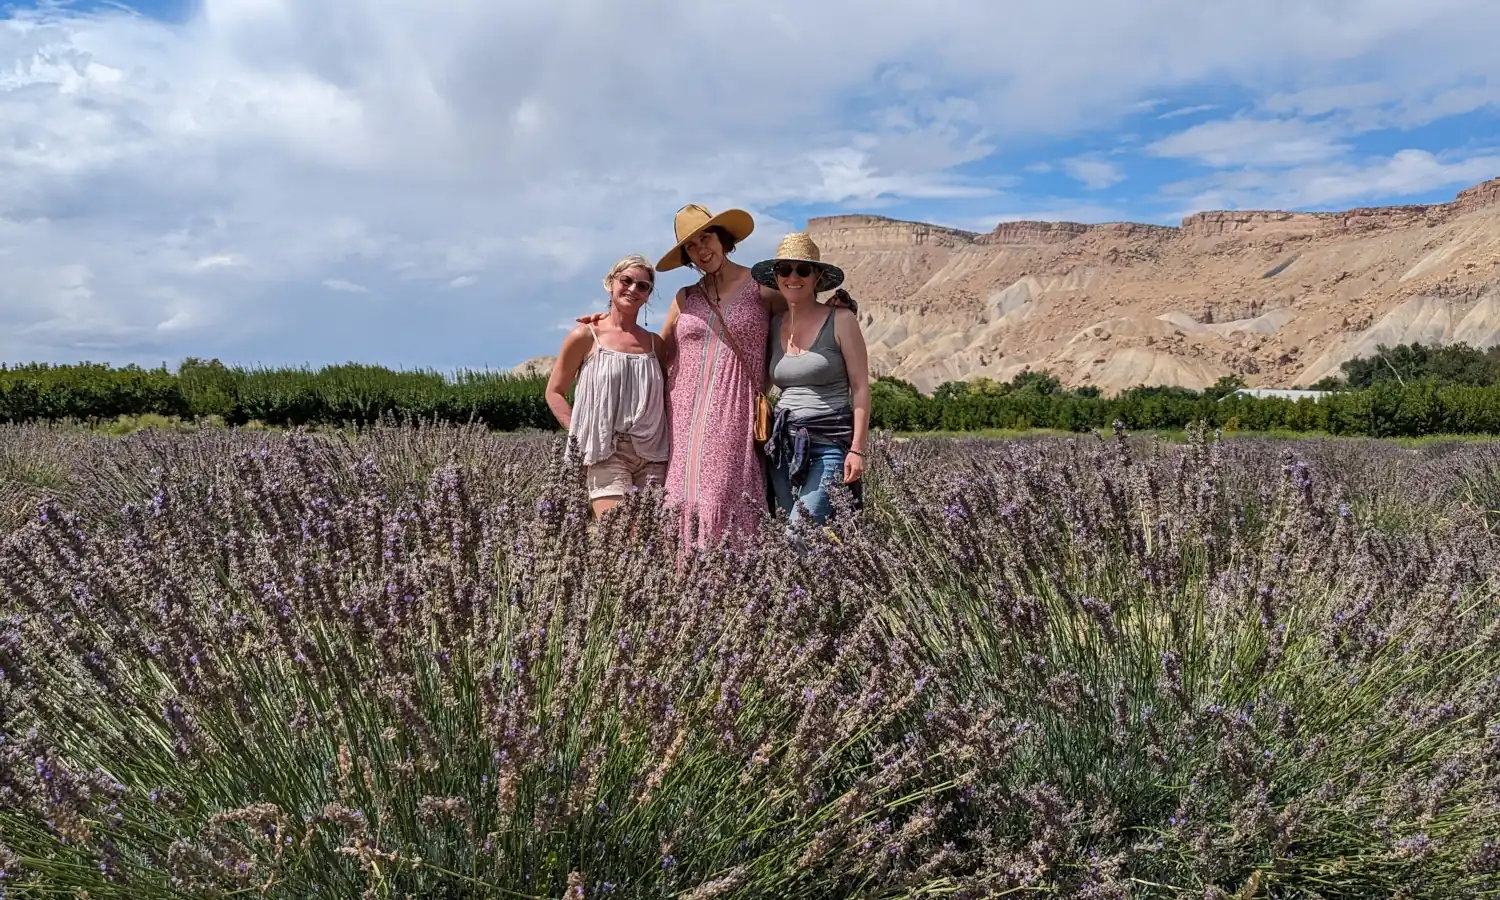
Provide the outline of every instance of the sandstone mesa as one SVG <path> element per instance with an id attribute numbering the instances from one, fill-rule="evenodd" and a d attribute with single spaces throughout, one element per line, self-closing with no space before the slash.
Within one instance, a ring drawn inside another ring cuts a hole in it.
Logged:
<path id="1" fill-rule="evenodd" d="M 1142 384 L 1204 388 L 1228 374 L 1240 374 L 1250 386 L 1288 387 L 1339 374 L 1340 362 L 1373 352 L 1378 344 L 1466 342 L 1480 348 L 1500 343 L 1500 182 L 1499 177 L 1463 191 L 1451 203 L 1351 209 L 1339 212 L 1211 211 L 1187 216 L 1178 227 L 1134 223 L 1004 222 L 987 235 L 864 214 L 813 218 L 807 228 L 827 257 L 845 268 L 851 293 L 859 299 L 874 373 L 900 377 L 927 393 L 942 382 L 983 376 L 1006 381 L 1025 368 L 1050 370 L 1070 386 L 1094 385 L 1108 393 Z"/>

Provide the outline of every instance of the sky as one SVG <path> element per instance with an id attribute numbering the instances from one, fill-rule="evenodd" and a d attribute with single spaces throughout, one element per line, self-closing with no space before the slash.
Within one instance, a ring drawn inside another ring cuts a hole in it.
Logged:
<path id="1" fill-rule="evenodd" d="M 733 257 L 749 265 L 814 216 L 866 212 L 986 232 L 1005 219 L 1174 223 L 1200 209 L 1327 209 L 1451 200 L 1457 190 L 1500 175 L 1500 5 L 1491 0 L 1009 0 L 817 0 L 631 0 L 168 0 L 0 3 L 0 363 L 91 361 L 173 367 L 189 355 L 248 366 L 321 365 L 354 361 L 408 369 L 504 368 L 555 350 L 575 316 L 606 307 L 602 273 L 628 252 L 655 260 L 672 245 L 672 214 L 685 203 L 749 209 L 758 227 Z M 673 292 L 694 274 L 665 272 L 645 320 L 657 327 Z"/>

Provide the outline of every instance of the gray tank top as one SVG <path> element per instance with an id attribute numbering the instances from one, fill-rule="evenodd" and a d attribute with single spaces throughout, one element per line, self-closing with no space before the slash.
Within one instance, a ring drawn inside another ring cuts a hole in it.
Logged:
<path id="1" fill-rule="evenodd" d="M 781 392 L 776 406 L 795 412 L 801 411 L 824 413 L 837 411 L 850 405 L 850 388 L 845 361 L 837 342 L 834 327 L 835 310 L 830 310 L 811 347 L 795 355 L 786 355 L 780 338 L 782 323 L 786 314 L 777 315 L 772 319 L 770 333 L 772 342 L 770 361 L 771 380 Z"/>

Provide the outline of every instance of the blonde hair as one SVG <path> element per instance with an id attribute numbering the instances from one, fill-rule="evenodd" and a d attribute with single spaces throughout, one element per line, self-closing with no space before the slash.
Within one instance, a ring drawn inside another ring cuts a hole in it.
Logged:
<path id="1" fill-rule="evenodd" d="M 643 257 L 637 254 L 630 254 L 616 262 L 603 279 L 603 285 L 607 292 L 611 289 L 611 285 L 617 275 L 631 268 L 642 268 L 651 273 L 651 283 L 654 288 L 657 274 L 652 264 Z"/>

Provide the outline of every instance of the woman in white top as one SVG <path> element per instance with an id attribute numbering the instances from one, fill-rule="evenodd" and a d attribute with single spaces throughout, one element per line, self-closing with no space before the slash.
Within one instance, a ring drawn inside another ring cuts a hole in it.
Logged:
<path id="1" fill-rule="evenodd" d="M 592 513 L 597 517 L 616 506 L 627 493 L 664 481 L 670 453 L 670 436 L 665 413 L 665 369 L 659 353 L 660 336 L 641 327 L 636 320 L 654 288 L 655 272 L 648 260 L 633 254 L 617 262 L 603 280 L 610 297 L 610 311 L 595 323 L 579 325 L 566 336 L 546 387 L 546 399 L 557 420 L 577 443 L 586 471 Z M 565 393 L 577 378 L 573 408 L 569 407 Z"/>

